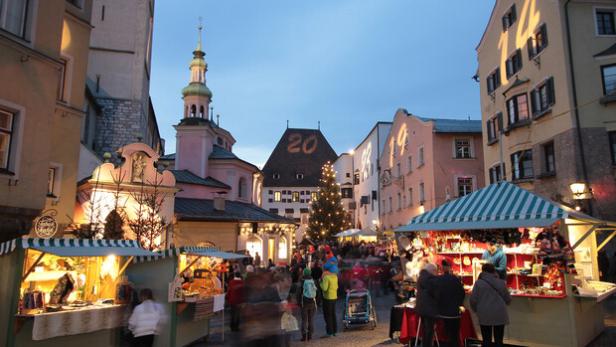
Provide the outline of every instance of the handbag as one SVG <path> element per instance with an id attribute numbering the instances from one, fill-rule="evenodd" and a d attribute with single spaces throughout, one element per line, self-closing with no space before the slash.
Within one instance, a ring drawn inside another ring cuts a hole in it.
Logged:
<path id="1" fill-rule="evenodd" d="M 299 325 L 297 319 L 291 314 L 287 312 L 284 312 L 281 319 L 281 328 L 284 330 L 288 332 L 293 331 L 298 331 L 299 329 Z"/>

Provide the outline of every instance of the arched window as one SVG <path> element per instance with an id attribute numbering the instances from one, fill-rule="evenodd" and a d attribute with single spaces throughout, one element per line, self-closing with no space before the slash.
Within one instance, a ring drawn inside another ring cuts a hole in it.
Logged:
<path id="1" fill-rule="evenodd" d="M 278 243 L 278 259 L 287 259 L 288 254 L 287 249 L 287 241 L 286 237 L 283 236 L 279 238 Z"/>
<path id="2" fill-rule="evenodd" d="M 199 115 L 199 117 L 203 118 L 204 116 L 204 107 L 202 106 L 200 106 Z"/>
<path id="3" fill-rule="evenodd" d="M 238 198 L 245 198 L 247 193 L 247 188 L 246 179 L 243 177 L 242 176 L 239 180 L 238 187 Z"/>
<path id="4" fill-rule="evenodd" d="M 191 117 L 195 117 L 196 115 L 196 106 L 193 104 L 191 107 L 191 113 L 190 115 Z"/>

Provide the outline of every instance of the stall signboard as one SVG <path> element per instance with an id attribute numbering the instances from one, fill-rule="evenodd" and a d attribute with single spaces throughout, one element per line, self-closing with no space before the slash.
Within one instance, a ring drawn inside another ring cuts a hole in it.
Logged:
<path id="1" fill-rule="evenodd" d="M 35 219 L 34 226 L 34 230 L 37 236 L 44 239 L 50 238 L 56 234 L 58 227 L 58 223 L 55 217 L 57 213 L 55 210 L 46 210 L 40 216 Z"/>

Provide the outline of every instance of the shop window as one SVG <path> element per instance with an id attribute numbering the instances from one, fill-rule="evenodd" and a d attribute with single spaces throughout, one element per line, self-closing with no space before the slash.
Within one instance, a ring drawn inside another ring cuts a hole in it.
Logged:
<path id="1" fill-rule="evenodd" d="M 616 165 L 616 131 L 613 131 L 608 133 L 610 148 L 611 158 L 613 166 L 614 165 Z"/>
<path id="2" fill-rule="evenodd" d="M 465 139 L 455 139 L 454 142 L 455 152 L 454 150 L 455 158 L 458 159 L 468 159 L 472 158 L 471 147 L 471 140 L 467 138 Z"/>
<path id="3" fill-rule="evenodd" d="M 517 18 L 517 14 L 515 4 L 514 4 L 503 14 L 502 19 L 503 31 L 507 31 L 515 22 Z"/>
<path id="4" fill-rule="evenodd" d="M 458 197 L 461 197 L 469 194 L 472 193 L 473 189 L 473 181 L 472 177 L 458 177 L 457 179 L 457 183 Z"/>
<path id="5" fill-rule="evenodd" d="M 601 9 L 597 9 L 595 13 L 597 29 L 597 35 L 616 35 L 615 10 Z"/>
<path id="6" fill-rule="evenodd" d="M 509 126 L 513 126 L 521 123 L 522 124 L 529 120 L 529 116 L 528 101 L 526 94 L 519 94 L 507 100 L 508 122 Z"/>
<path id="7" fill-rule="evenodd" d="M 496 89 L 501 86 L 500 69 L 501 68 L 498 68 L 488 75 L 487 80 L 486 78 L 487 90 L 488 94 L 493 94 Z"/>
<path id="8" fill-rule="evenodd" d="M 537 118 L 543 115 L 549 111 L 555 102 L 554 82 L 553 78 L 549 78 L 540 84 L 530 93 L 531 97 L 531 106 L 533 117 Z"/>
<path id="9" fill-rule="evenodd" d="M 543 166 L 544 174 L 547 174 L 545 175 L 555 174 L 556 170 L 555 165 L 555 154 L 554 145 L 553 141 L 548 143 L 543 145 L 544 163 L 544 168 Z"/>
<path id="10" fill-rule="evenodd" d="M 548 43 L 547 28 L 546 24 L 542 24 L 537 32 L 532 36 L 528 40 L 527 44 L 529 59 L 532 59 L 540 53 L 547 47 Z"/>
<path id="11" fill-rule="evenodd" d="M 512 175 L 512 180 L 529 179 L 534 177 L 533 169 L 533 165 L 532 150 L 528 149 L 530 150 L 525 150 L 514 153 L 511 155 Z"/>
<path id="12" fill-rule="evenodd" d="M 274 201 L 276 202 L 280 202 L 281 200 L 281 192 L 279 191 L 275 191 L 274 194 Z"/>
<path id="13" fill-rule="evenodd" d="M 616 64 L 612 64 L 614 65 L 604 66 L 601 67 L 602 75 L 603 88 L 603 92 L 605 96 L 616 96 Z"/>
<path id="14" fill-rule="evenodd" d="M 292 192 L 292 202 L 299 202 L 300 198 L 300 196 L 299 192 Z"/>
<path id="15" fill-rule="evenodd" d="M 508 79 L 515 75 L 517 73 L 521 70 L 523 66 L 522 61 L 522 54 L 520 49 L 518 49 L 506 60 L 505 64 L 506 68 L 506 75 Z"/>

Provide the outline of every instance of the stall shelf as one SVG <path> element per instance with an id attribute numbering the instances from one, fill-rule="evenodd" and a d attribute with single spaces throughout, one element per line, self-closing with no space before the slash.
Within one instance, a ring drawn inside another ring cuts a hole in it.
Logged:
<path id="1" fill-rule="evenodd" d="M 451 201 L 423 214 L 416 216 L 408 224 L 395 229 L 399 236 L 406 233 L 447 232 L 459 232 L 473 230 L 499 230 L 525 228 L 559 228 L 559 233 L 573 246 L 576 274 L 562 274 L 562 291 L 559 295 L 527 294 L 512 294 L 512 302 L 509 308 L 510 323 L 506 328 L 506 339 L 512 343 L 536 346 L 585 346 L 604 330 L 603 307 L 598 301 L 608 295 L 609 290 L 596 295 L 580 294 L 592 292 L 592 282 L 585 282 L 586 279 L 598 280 L 597 252 L 604 244 L 597 246 L 595 233 L 602 231 L 615 232 L 616 223 L 600 220 L 534 194 L 508 182 L 499 182 L 457 199 Z M 510 285 L 523 276 L 517 273 L 508 277 Z M 519 259 L 513 259 L 516 269 L 519 265 Z"/>
<path id="2" fill-rule="evenodd" d="M 246 256 L 228 252 L 224 252 L 216 248 L 184 246 L 184 247 L 166 249 L 149 256 L 136 257 L 132 266 L 127 272 L 130 281 L 138 287 L 147 287 L 152 289 L 155 297 L 160 302 L 164 302 L 167 312 L 170 312 L 169 322 L 155 341 L 155 346 L 184 346 L 210 335 L 209 319 L 215 312 L 222 312 L 224 321 L 224 305 L 225 293 L 191 299 L 179 298 L 173 295 L 174 282 L 185 269 L 190 267 L 200 258 L 214 258 L 224 260 L 240 260 Z M 224 289 L 224 275 L 222 286 Z"/>
<path id="3" fill-rule="evenodd" d="M 114 346 L 118 345 L 120 336 L 118 328 L 125 323 L 126 306 L 116 303 L 116 286 L 123 273 L 129 267 L 134 256 L 150 256 L 154 253 L 141 249 L 136 241 L 124 240 L 55 239 L 23 238 L 0 243 L 0 270 L 2 274 L 0 284 L 0 297 L 3 303 L 0 313 L 0 325 L 8 328 L 0 330 L 0 340 L 7 346 L 81 346 L 89 344 Z M 60 302 L 52 304 L 57 298 L 58 279 L 65 276 L 72 289 L 63 291 Z M 24 300 L 26 295 L 30 297 L 37 297 L 37 303 L 26 306 Z"/>

